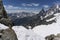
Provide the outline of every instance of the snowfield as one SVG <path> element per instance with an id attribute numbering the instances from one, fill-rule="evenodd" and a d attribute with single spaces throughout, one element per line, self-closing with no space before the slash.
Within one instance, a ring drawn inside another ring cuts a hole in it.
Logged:
<path id="1" fill-rule="evenodd" d="M 28 30 L 26 29 L 22 26 L 14 26 L 12 29 L 14 30 L 17 36 L 18 40 L 43 40 L 45 39 L 41 36 L 35 33 L 34 31 L 30 29 Z M 0 24 L 0 30 L 6 29 L 10 28 L 2 24 Z"/>
<path id="2" fill-rule="evenodd" d="M 37 26 L 33 29 L 35 33 L 43 37 L 46 37 L 48 35 L 53 34 L 57 35 L 55 34 L 60 33 L 60 13 L 56 13 L 58 14 L 55 14 L 56 20 L 58 22 L 54 23 L 53 23 L 49 25 L 43 25 Z M 50 21 L 52 20 L 51 18 Z"/>
<path id="3" fill-rule="evenodd" d="M 12 28 L 15 30 L 15 31 L 17 35 L 18 39 L 19 40 L 43 40 L 45 39 L 41 36 L 37 34 L 32 30 L 30 29 L 28 30 L 26 29 L 22 26 L 17 26 L 19 27 L 16 26 Z"/>
<path id="4" fill-rule="evenodd" d="M 32 29 L 28 30 L 26 29 L 22 26 L 16 26 L 12 28 L 15 30 L 15 31 L 19 40 L 29 40 L 27 39 L 31 40 L 31 39 L 36 40 L 40 40 L 38 39 L 43 40 L 44 40 L 45 37 L 51 34 L 55 34 L 56 35 L 58 33 L 60 33 L 60 15 L 58 14 L 59 15 L 55 14 L 55 17 L 57 22 L 55 23 L 53 23 L 49 25 L 39 25 L 35 27 L 35 28 L 31 30 Z M 52 20 L 54 19 L 50 19 L 50 21 Z M 25 37 L 28 36 L 30 38 Z M 35 39 L 35 38 L 36 38 L 37 39 Z"/>

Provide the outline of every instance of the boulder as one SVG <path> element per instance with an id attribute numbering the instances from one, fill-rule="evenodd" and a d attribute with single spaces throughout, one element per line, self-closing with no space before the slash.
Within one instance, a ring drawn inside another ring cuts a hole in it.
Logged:
<path id="1" fill-rule="evenodd" d="M 0 20 L 0 24 L 1 23 L 9 27 L 10 29 L 13 25 L 13 24 L 10 19 L 5 18 L 1 18 Z"/>
<path id="2" fill-rule="evenodd" d="M 56 35 L 52 34 L 47 36 L 44 38 L 47 40 L 53 40 L 55 36 Z"/>
<path id="3" fill-rule="evenodd" d="M 16 35 L 14 31 L 15 30 L 13 30 L 9 28 L 7 29 L 6 29 L 2 30 L 4 29 L 0 30 L 0 40 L 18 40 Z"/>

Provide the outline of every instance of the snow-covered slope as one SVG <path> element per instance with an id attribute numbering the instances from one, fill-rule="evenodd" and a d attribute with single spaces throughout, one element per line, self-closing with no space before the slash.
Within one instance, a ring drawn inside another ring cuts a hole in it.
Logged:
<path id="1" fill-rule="evenodd" d="M 12 28 L 15 32 L 17 36 L 18 40 L 33 40 L 31 39 L 36 40 L 44 40 L 44 39 L 47 35 L 60 33 L 60 13 L 57 13 L 53 15 L 55 15 L 54 19 L 55 18 L 56 19 L 56 23 L 51 24 L 47 25 L 39 25 L 35 27 L 35 28 L 31 30 L 31 29 L 28 30 L 26 29 L 22 26 L 15 26 Z M 8 27 L 2 24 L 0 24 L 0 30 L 3 29 L 7 29 Z M 50 20 L 51 22 L 51 19 Z M 52 18 L 52 20 L 53 20 L 53 19 Z"/>
<path id="2" fill-rule="evenodd" d="M 29 40 L 37 38 L 36 39 L 36 40 L 40 40 L 38 39 L 44 40 L 45 37 L 51 34 L 55 34 L 60 33 L 60 13 L 56 13 L 55 15 L 54 13 L 55 17 L 54 18 L 56 19 L 56 23 L 51 24 L 47 25 L 40 25 L 36 26 L 33 30 L 28 30 L 26 29 L 22 26 L 14 26 L 13 29 L 16 33 L 17 34 L 18 40 L 25 40 L 29 39 Z M 49 19 L 49 21 L 53 20 L 53 19 Z"/>
<path id="3" fill-rule="evenodd" d="M 37 34 L 32 30 L 30 29 L 28 30 L 26 29 L 22 26 L 14 26 L 12 29 L 14 30 L 17 36 L 18 40 L 43 40 L 45 39 L 41 36 Z M 6 26 L 2 24 L 0 24 L 0 30 L 8 29 L 9 27 Z"/>
<path id="4" fill-rule="evenodd" d="M 33 29 L 36 34 L 40 34 L 39 35 L 44 37 L 51 34 L 55 34 L 60 33 L 60 13 L 56 13 L 55 15 L 56 19 L 56 23 L 55 23 L 48 25 L 39 25 L 37 26 Z"/>
<path id="5" fill-rule="evenodd" d="M 15 32 L 17 36 L 18 40 L 33 40 L 31 39 L 36 40 L 44 40 L 44 39 L 47 35 L 60 33 L 60 13 L 56 13 L 58 14 L 55 14 L 55 17 L 57 22 L 49 25 L 40 25 L 36 26 L 33 30 L 29 29 L 29 30 L 26 29 L 22 26 L 15 26 L 12 28 Z M 2 24 L 0 24 L 0 29 L 4 29 L 8 28 L 8 27 Z"/>
<path id="6" fill-rule="evenodd" d="M 15 30 L 15 31 L 17 35 L 18 39 L 19 40 L 43 40 L 45 39 L 41 36 L 37 34 L 32 30 L 30 29 L 28 30 L 26 29 L 22 26 L 16 26 L 12 28 Z"/>
<path id="7" fill-rule="evenodd" d="M 10 28 L 0 23 L 0 30 L 5 29 L 7 29 Z"/>

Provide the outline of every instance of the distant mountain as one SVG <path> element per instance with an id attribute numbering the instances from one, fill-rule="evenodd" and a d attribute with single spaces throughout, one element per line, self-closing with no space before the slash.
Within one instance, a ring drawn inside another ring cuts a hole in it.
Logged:
<path id="1" fill-rule="evenodd" d="M 56 21 L 55 14 L 60 13 L 60 6 L 59 5 L 55 5 L 53 6 L 47 10 L 45 11 L 43 8 L 38 14 L 34 15 L 25 17 L 23 15 L 22 19 L 21 17 L 19 17 L 13 21 L 14 23 L 14 25 L 20 26 L 21 25 L 28 29 L 28 26 L 31 26 L 33 28 L 38 25 L 46 25 L 51 24 L 55 22 L 56 24 Z M 23 13 L 25 14 L 24 11 Z M 14 19 L 13 16 L 12 18 Z M 15 15 L 17 15 L 16 13 Z M 21 14 L 20 13 L 20 15 L 21 15 Z"/>
<path id="2" fill-rule="evenodd" d="M 31 13 L 25 12 L 21 12 L 19 13 L 8 13 L 8 15 L 12 20 L 13 21 L 17 19 L 21 19 L 22 18 L 31 16 L 35 15 L 35 13 Z"/>

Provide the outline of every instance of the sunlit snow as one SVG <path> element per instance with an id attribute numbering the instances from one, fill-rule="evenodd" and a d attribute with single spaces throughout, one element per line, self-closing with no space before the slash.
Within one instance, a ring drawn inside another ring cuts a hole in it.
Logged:
<path id="1" fill-rule="evenodd" d="M 24 28 L 23 26 L 17 26 L 19 27 L 16 26 L 12 28 L 15 30 L 15 31 L 17 35 L 18 39 L 19 40 L 43 40 L 45 39 L 41 36 L 35 33 L 33 30 L 29 29 L 29 30 Z"/>
<path id="2" fill-rule="evenodd" d="M 25 28 L 22 26 L 13 26 L 13 28 L 12 28 L 15 32 L 17 36 L 18 40 L 44 40 L 44 39 L 47 35 L 60 33 L 60 14 L 59 16 L 60 13 L 56 13 L 58 14 L 55 14 L 56 20 L 58 22 L 47 25 L 39 25 L 37 26 L 33 29 L 29 29 L 29 30 Z M 7 29 L 8 27 L 2 24 L 0 24 L 0 29 Z"/>
<path id="3" fill-rule="evenodd" d="M 0 23 L 0 30 L 10 28 L 6 26 Z"/>
<path id="4" fill-rule="evenodd" d="M 37 35 L 38 33 L 39 35 L 44 37 L 51 34 L 55 34 L 60 33 L 60 15 L 56 15 L 56 18 L 57 22 L 52 24 L 46 25 L 41 25 L 37 26 L 33 29 Z M 58 13 L 57 12 L 57 14 L 58 14 Z"/>
<path id="5" fill-rule="evenodd" d="M 55 14 L 55 17 L 57 22 L 52 24 L 46 25 L 39 25 L 35 27 L 35 28 L 31 30 L 32 29 L 28 30 L 26 29 L 22 26 L 16 26 L 12 28 L 15 30 L 15 31 L 19 40 L 33 40 L 31 39 L 35 40 L 40 40 L 38 39 L 43 40 L 44 40 L 44 39 L 47 35 L 60 33 L 60 14 L 59 16 L 60 13 L 56 13 L 58 14 Z M 28 36 L 28 37 L 27 38 L 27 36 Z M 35 39 L 35 38 L 36 38 L 37 39 Z"/>

